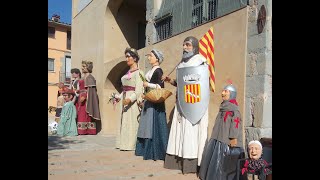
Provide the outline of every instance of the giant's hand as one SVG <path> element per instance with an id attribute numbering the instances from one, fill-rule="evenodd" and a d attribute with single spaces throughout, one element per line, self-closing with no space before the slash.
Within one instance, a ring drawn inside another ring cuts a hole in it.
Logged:
<path id="1" fill-rule="evenodd" d="M 237 144 L 237 139 L 235 138 L 232 139 L 231 138 L 229 143 L 230 147 L 235 147 Z"/>
<path id="2" fill-rule="evenodd" d="M 162 76 L 161 79 L 162 81 L 169 82 L 171 81 L 171 78 L 167 76 Z"/>
<path id="3" fill-rule="evenodd" d="M 123 101 L 123 105 L 129 105 L 131 102 L 131 100 L 127 98 L 128 99 L 124 99 Z"/>

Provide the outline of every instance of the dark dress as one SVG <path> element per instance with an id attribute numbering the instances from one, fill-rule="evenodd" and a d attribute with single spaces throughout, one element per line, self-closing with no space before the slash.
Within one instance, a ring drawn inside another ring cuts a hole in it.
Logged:
<path id="1" fill-rule="evenodd" d="M 145 101 L 141 114 L 137 138 L 137 142 L 136 146 L 135 155 L 139 156 L 143 156 L 144 160 L 150 159 L 157 160 L 164 160 L 166 153 L 167 146 L 168 140 L 168 130 L 166 116 L 165 107 L 165 103 L 153 103 L 149 101 Z M 160 81 L 163 74 L 162 68 L 157 68 L 152 75 L 149 83 L 158 84 L 164 89 L 164 83 Z"/>
<path id="2" fill-rule="evenodd" d="M 244 150 L 242 144 L 242 122 L 240 113 L 238 108 L 238 104 L 235 99 L 230 99 L 232 100 L 222 102 L 220 106 L 219 112 L 217 115 L 215 123 L 213 128 L 211 137 L 205 146 L 200 167 L 199 176 L 200 180 L 236 180 L 236 170 L 238 159 L 244 158 Z M 229 147 L 230 138 L 237 138 L 237 145 L 234 147 Z"/>

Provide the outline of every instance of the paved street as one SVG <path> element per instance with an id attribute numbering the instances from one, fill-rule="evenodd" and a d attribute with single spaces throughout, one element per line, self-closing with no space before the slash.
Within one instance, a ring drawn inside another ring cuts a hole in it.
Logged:
<path id="1" fill-rule="evenodd" d="M 133 151 L 120 151 L 114 148 L 115 140 L 115 136 L 104 136 L 98 135 L 94 136 L 90 135 L 86 136 L 68 137 L 61 138 L 61 137 L 48 135 L 48 179 L 51 180 L 80 180 L 84 179 L 97 180 L 109 180 L 132 179 L 178 179 L 193 180 L 198 179 L 195 174 L 182 175 L 179 170 L 170 170 L 163 168 L 163 161 L 143 160 L 142 157 L 135 156 Z"/>
<path id="2" fill-rule="evenodd" d="M 142 157 L 134 155 L 134 151 L 120 151 L 114 147 L 115 143 L 115 136 L 92 135 L 72 137 L 60 137 L 48 134 L 48 180 L 112 180 L 133 179 L 151 179 L 158 180 L 163 179 L 168 180 L 172 179 L 176 180 L 180 179 L 187 180 L 194 180 L 198 179 L 195 174 L 190 174 L 184 175 L 178 170 L 171 170 L 163 168 L 163 161 L 143 160 Z M 52 121 L 49 117 L 48 123 Z"/>

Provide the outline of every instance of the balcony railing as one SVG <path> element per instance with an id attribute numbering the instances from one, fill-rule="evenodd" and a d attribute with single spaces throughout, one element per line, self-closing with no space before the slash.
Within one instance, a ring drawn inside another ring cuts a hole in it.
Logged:
<path id="1" fill-rule="evenodd" d="M 164 40 L 172 36 L 180 33 L 208 22 L 225 15 L 245 7 L 249 4 L 249 0 L 192 0 L 192 3 L 184 4 L 183 7 L 190 10 L 181 11 L 181 6 L 173 6 L 173 4 L 179 4 L 185 1 L 183 0 L 162 0 L 165 2 L 163 6 L 158 12 L 155 26 L 157 31 L 157 42 Z M 166 17 L 170 13 L 170 18 Z M 161 19 L 161 21 L 157 21 L 157 19 Z M 191 18 L 185 18 L 191 16 Z"/>
<path id="2" fill-rule="evenodd" d="M 65 73 L 67 72 L 60 72 L 59 75 L 59 82 L 63 82 L 65 84 L 70 84 L 71 80 L 71 73 L 69 72 Z"/>

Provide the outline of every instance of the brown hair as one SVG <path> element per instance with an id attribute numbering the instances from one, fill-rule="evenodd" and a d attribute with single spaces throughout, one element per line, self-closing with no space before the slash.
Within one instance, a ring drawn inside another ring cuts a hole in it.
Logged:
<path id="1" fill-rule="evenodd" d="M 91 73 L 92 73 L 93 65 L 94 64 L 90 61 L 82 61 L 82 64 L 85 64 L 87 67 L 88 72 Z"/>
<path id="2" fill-rule="evenodd" d="M 140 58 L 139 59 L 139 55 L 136 49 L 132 48 L 128 48 L 130 47 L 126 48 L 124 53 L 127 54 L 125 53 L 129 53 L 132 57 L 136 59 L 136 62 L 138 62 Z"/>

